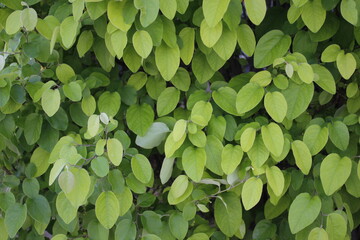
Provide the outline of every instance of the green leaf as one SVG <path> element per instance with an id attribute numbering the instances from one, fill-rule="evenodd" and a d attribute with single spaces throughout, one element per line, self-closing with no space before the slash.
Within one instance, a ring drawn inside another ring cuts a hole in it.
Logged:
<path id="1" fill-rule="evenodd" d="M 65 192 L 61 192 L 57 195 L 56 200 L 56 208 L 57 212 L 62 220 L 67 224 L 74 220 L 77 215 L 77 210 L 78 208 L 73 206 L 69 200 L 66 197 L 64 193 Z"/>
<path id="2" fill-rule="evenodd" d="M 253 30 L 246 24 L 241 24 L 237 29 L 237 38 L 238 44 L 241 49 L 247 56 L 251 56 L 253 55 L 255 50 L 256 42 L 255 36 Z"/>
<path id="3" fill-rule="evenodd" d="M 180 140 L 176 141 L 175 141 L 173 136 L 173 132 L 171 132 L 168 136 L 165 142 L 164 151 L 165 151 L 165 155 L 167 158 L 172 157 L 177 149 L 179 149 L 185 140 L 186 138 L 186 134 L 184 134 Z"/>
<path id="4" fill-rule="evenodd" d="M 20 29 L 22 25 L 21 17 L 22 13 L 22 11 L 17 10 L 13 12 L 7 17 L 5 29 L 7 34 L 12 35 L 18 32 Z"/>
<path id="5" fill-rule="evenodd" d="M 290 82 L 288 88 L 282 92 L 285 98 L 288 105 L 288 108 L 286 116 L 289 120 L 292 120 L 296 118 L 304 112 L 308 107 L 313 97 L 314 93 L 314 85 L 312 84 L 303 84 L 299 85 L 295 83 L 291 82 Z"/>
<path id="6" fill-rule="evenodd" d="M 222 35 L 213 47 L 213 48 L 216 53 L 221 59 L 225 61 L 229 59 L 233 54 L 236 46 L 237 40 L 237 34 L 235 31 L 231 31 L 226 25 L 223 29 Z M 220 0 L 223 1 L 225 0 Z"/>
<path id="7" fill-rule="evenodd" d="M 90 180 L 91 182 L 88 172 L 84 169 L 78 169 L 74 167 L 69 170 L 74 174 L 75 178 L 75 182 L 74 186 L 70 192 L 66 193 L 65 194 L 66 198 L 70 201 L 73 206 L 76 207 L 83 205 L 86 199 L 87 199 L 87 195 L 90 189 Z"/>
<path id="8" fill-rule="evenodd" d="M 185 175 L 179 175 L 174 181 L 171 186 L 169 193 L 175 199 L 180 197 L 185 193 L 187 189 L 189 184 L 188 177 Z"/>
<path id="9" fill-rule="evenodd" d="M 310 66 L 312 66 L 314 73 L 314 82 L 318 85 L 324 90 L 331 94 L 335 94 L 336 92 L 336 86 L 335 81 L 333 76 L 329 70 L 323 66 L 315 64 L 314 64 Z"/>
<path id="10" fill-rule="evenodd" d="M 288 106 L 286 100 L 284 96 L 281 92 L 275 91 L 273 92 L 267 92 L 264 99 L 264 105 L 266 110 L 273 120 L 279 123 L 283 121 L 286 115 Z"/>
<path id="11" fill-rule="evenodd" d="M 229 87 L 222 87 L 213 92 L 212 95 L 215 103 L 221 108 L 228 113 L 232 114 L 233 115 L 238 115 L 235 104 L 236 102 L 236 98 L 237 94 L 235 90 Z"/>
<path id="12" fill-rule="evenodd" d="M 340 239 L 344 239 L 347 233 L 347 223 L 343 216 L 340 214 L 335 212 L 329 214 L 326 219 L 326 231 L 329 237 L 328 239 L 331 240 Z"/>
<path id="13" fill-rule="evenodd" d="M 109 159 L 115 166 L 119 166 L 122 160 L 123 154 L 123 146 L 119 140 L 115 138 L 111 138 L 107 140 L 107 150 Z"/>
<path id="14" fill-rule="evenodd" d="M 204 0 L 202 4 L 202 6 L 204 17 L 207 23 L 210 27 L 214 27 L 220 22 L 224 15 L 228 7 L 230 0 Z"/>
<path id="15" fill-rule="evenodd" d="M 349 177 L 351 172 L 352 164 L 351 159 L 347 157 L 341 157 L 337 154 L 333 153 L 323 159 L 321 163 L 320 170 L 320 177 L 324 191 L 326 195 L 330 196 L 343 186 Z"/>
<path id="16" fill-rule="evenodd" d="M 203 127 L 207 125 L 210 120 L 213 110 L 212 106 L 210 102 L 198 101 L 194 106 L 191 111 L 191 118 L 190 116 L 191 121 Z"/>
<path id="17" fill-rule="evenodd" d="M 307 63 L 301 63 L 298 67 L 298 68 L 297 72 L 301 80 L 305 83 L 310 84 L 314 79 L 314 72 L 311 66 Z"/>
<path id="18" fill-rule="evenodd" d="M 202 84 L 209 80 L 214 74 L 215 72 L 208 63 L 205 55 L 199 52 L 196 52 L 193 59 L 191 67 L 192 67 L 193 74 L 194 74 L 198 82 Z"/>
<path id="19" fill-rule="evenodd" d="M 107 229 L 109 229 L 113 227 L 113 226 L 116 222 L 119 216 L 119 210 L 120 212 L 119 204 L 118 200 L 113 192 L 109 191 L 105 191 L 100 194 L 97 199 L 95 205 L 95 213 L 97 218 L 102 225 Z"/>
<path id="20" fill-rule="evenodd" d="M 310 151 L 307 146 L 304 142 L 299 140 L 295 140 L 295 141 L 291 143 L 291 149 L 292 149 L 295 160 L 295 162 L 298 167 L 305 175 L 309 174 L 312 164 L 312 159 Z"/>
<path id="21" fill-rule="evenodd" d="M 266 176 L 268 183 L 275 195 L 280 197 L 282 194 L 284 189 L 285 183 L 285 181 L 284 176 L 282 172 L 278 167 L 274 166 L 271 167 L 266 169 Z"/>
<path id="22" fill-rule="evenodd" d="M 321 209 L 321 199 L 317 196 L 311 197 L 309 193 L 302 193 L 296 196 L 296 197 L 290 206 L 288 219 L 290 228 L 292 234 L 296 234 L 312 223 L 313 223 L 319 214 Z"/>
<path id="23" fill-rule="evenodd" d="M 65 84 L 70 82 L 72 79 L 76 77 L 76 75 L 72 67 L 64 63 L 59 65 L 58 65 L 56 69 L 56 75 L 61 82 Z"/>
<path id="24" fill-rule="evenodd" d="M 131 168 L 136 178 L 141 182 L 145 184 L 149 183 L 153 175 L 153 170 L 151 165 L 149 161 L 144 155 L 140 154 L 137 154 L 133 156 L 131 160 Z"/>
<path id="25" fill-rule="evenodd" d="M 323 62 L 332 62 L 336 61 L 336 59 L 338 55 L 341 51 L 340 46 L 337 44 L 332 44 L 328 46 L 327 46 L 323 52 L 322 51 L 321 60 Z"/>
<path id="26" fill-rule="evenodd" d="M 147 58 L 151 52 L 152 51 L 153 43 L 151 37 L 149 33 L 143 30 L 139 30 L 134 33 L 132 40 L 134 47 L 135 51 L 143 58 Z"/>
<path id="27" fill-rule="evenodd" d="M 356 0 L 347 0 L 345 1 L 341 1 L 341 3 L 340 7 L 341 13 L 344 19 L 350 23 L 355 26 L 359 26 L 360 24 L 360 11 L 358 10 L 360 5 L 360 3 Z"/>
<path id="28" fill-rule="evenodd" d="M 143 27 L 147 27 L 148 26 L 153 22 L 154 22 L 158 14 L 160 5 L 159 2 L 159 0 L 134 0 L 134 6 L 138 9 L 140 10 L 140 22 Z"/>
<path id="29" fill-rule="evenodd" d="M 194 29 L 189 27 L 185 27 L 180 31 L 179 36 L 183 43 L 181 48 L 180 49 L 180 56 L 182 60 L 185 65 L 189 65 L 192 59 L 194 52 L 195 31 Z"/>
<path id="30" fill-rule="evenodd" d="M 257 135 L 254 142 L 252 147 L 251 148 L 247 153 L 248 156 L 252 162 L 256 167 L 261 167 L 267 160 L 270 154 L 263 141 L 261 133 L 260 135 Z"/>
<path id="31" fill-rule="evenodd" d="M 77 45 L 77 49 L 79 56 L 79 57 L 83 57 L 87 51 L 88 52 L 90 50 L 93 44 L 93 40 L 94 41 L 92 32 L 88 30 L 89 31 L 84 31 L 80 34 Z"/>
<path id="32" fill-rule="evenodd" d="M 191 83 L 191 79 L 188 71 L 181 67 L 179 67 L 176 73 L 172 79 L 171 78 L 171 83 L 178 89 L 182 91 L 188 91 Z"/>
<path id="33" fill-rule="evenodd" d="M 25 221 L 27 216 L 27 209 L 26 205 L 22 205 L 18 203 L 13 203 L 13 204 L 9 206 L 5 213 L 5 218 L 4 220 L 8 235 L 11 237 L 9 238 L 14 238 L 20 228 L 21 228 Z"/>
<path id="34" fill-rule="evenodd" d="M 21 20 L 24 28 L 28 31 L 32 31 L 35 29 L 38 20 L 36 11 L 32 8 L 26 8 L 22 10 L 21 15 Z"/>
<path id="35" fill-rule="evenodd" d="M 125 187 L 120 193 L 116 192 L 116 196 L 119 202 L 120 210 L 119 214 L 120 216 L 124 216 L 128 211 L 131 207 L 133 203 L 133 196 L 131 190 L 127 187 Z"/>
<path id="36" fill-rule="evenodd" d="M 58 89 L 53 89 L 55 90 L 49 89 L 48 89 L 44 91 L 41 98 L 41 104 L 43 109 L 48 116 L 51 117 L 59 110 L 60 104 L 60 93 Z"/>
<path id="37" fill-rule="evenodd" d="M 308 240 L 327 240 L 329 239 L 328 236 L 327 232 L 322 228 L 316 227 L 314 228 L 313 228 L 310 232 L 308 236 Z"/>
<path id="38" fill-rule="evenodd" d="M 263 97 L 265 92 L 263 87 L 262 87 L 257 83 L 250 82 L 241 88 L 237 95 L 236 102 L 236 107 L 238 114 L 243 114 L 251 110 L 259 104 Z"/>
<path id="39" fill-rule="evenodd" d="M 217 225 L 224 234 L 229 237 L 233 236 L 239 229 L 242 222 L 242 207 L 238 196 L 232 192 L 227 192 L 220 195 L 215 201 L 214 209 L 214 213 L 215 221 Z M 198 239 L 197 237 L 193 239 Z"/>
<path id="40" fill-rule="evenodd" d="M 241 197 L 243 204 L 245 210 L 249 210 L 255 206 L 260 200 L 262 194 L 263 184 L 260 178 L 255 177 L 251 177 L 244 183 L 241 194 Z"/>
<path id="41" fill-rule="evenodd" d="M 155 54 L 155 58 L 156 66 L 157 66 L 160 73 L 163 78 L 168 81 L 172 79 L 177 71 L 178 68 L 180 63 L 180 51 L 178 47 L 170 47 L 165 43 L 163 42 L 160 46 L 156 47 Z"/>
<path id="42" fill-rule="evenodd" d="M 159 0 L 160 4 L 160 9 L 164 16 L 165 16 L 170 20 L 172 20 L 175 16 L 177 8 L 177 1 L 175 0 Z"/>
<path id="43" fill-rule="evenodd" d="M 256 129 L 252 127 L 249 127 L 245 129 L 241 135 L 240 140 L 240 144 L 244 152 L 248 152 L 252 147 L 254 143 L 256 136 Z"/>
<path id="44" fill-rule="evenodd" d="M 200 181 L 204 172 L 204 168 L 206 163 L 206 153 L 204 148 L 196 148 L 189 146 L 191 147 L 186 148 L 182 155 L 182 164 L 186 174 L 193 180 L 193 181 L 198 182 Z"/>
<path id="45" fill-rule="evenodd" d="M 267 148 L 275 157 L 279 157 L 281 154 L 283 150 L 284 144 L 284 137 L 281 129 L 278 125 L 274 123 L 271 123 L 266 126 L 265 125 L 261 127 L 261 132 L 264 143 Z"/>
<path id="46" fill-rule="evenodd" d="M 153 110 L 150 105 L 144 103 L 140 105 L 133 105 L 129 107 L 126 113 L 126 117 L 128 126 L 130 130 L 131 130 L 138 135 L 143 136 L 144 136 L 152 124 L 154 119 L 154 114 Z"/>
<path id="47" fill-rule="evenodd" d="M 53 239 L 51 240 L 67 240 L 67 236 L 63 234 L 57 234 L 51 238 Z"/>
<path id="48" fill-rule="evenodd" d="M 38 141 L 40 137 L 43 120 L 43 119 L 39 114 L 35 113 L 30 113 L 26 118 L 26 124 L 24 130 L 24 134 L 26 141 L 29 145 L 33 145 L 34 144 Z"/>
<path id="49" fill-rule="evenodd" d="M 223 148 L 221 156 L 221 166 L 225 174 L 229 175 L 234 172 L 234 171 L 240 163 L 242 159 L 243 155 L 243 152 L 240 146 L 238 145 L 232 146 L 234 145 L 228 144 Z"/>
<path id="50" fill-rule="evenodd" d="M 157 100 L 157 113 L 159 117 L 166 115 L 170 113 L 175 109 L 178 104 L 180 97 L 180 91 L 173 87 L 169 87 L 162 91 Z"/>
<path id="51" fill-rule="evenodd" d="M 271 83 L 272 79 L 271 73 L 268 71 L 265 70 L 263 71 L 258 72 L 251 77 L 250 82 L 258 83 L 261 87 L 265 87 L 269 85 Z"/>
<path id="52" fill-rule="evenodd" d="M 248 17 L 253 24 L 258 25 L 262 22 L 265 17 L 266 13 L 267 6 L 266 5 L 266 1 L 264 0 L 245 0 L 244 2 Z"/>
<path id="53" fill-rule="evenodd" d="M 33 219 L 37 221 L 46 225 L 49 223 L 51 215 L 51 211 L 50 206 L 48 201 L 44 196 L 40 195 L 39 195 L 34 198 L 27 198 L 26 202 L 28 213 Z"/>
<path id="54" fill-rule="evenodd" d="M 117 224 L 115 232 L 115 239 L 120 240 L 135 240 L 136 238 L 136 227 L 135 223 L 133 223 L 131 219 L 123 219 Z"/>
<path id="55" fill-rule="evenodd" d="M 310 151 L 312 156 L 313 156 L 319 153 L 325 146 L 328 140 L 329 136 L 329 132 L 327 127 L 322 128 L 318 125 L 314 124 L 315 125 L 310 125 L 305 131 L 303 138 L 304 143 L 307 145 Z"/>
<path id="56" fill-rule="evenodd" d="M 160 145 L 166 137 L 167 133 L 170 131 L 166 124 L 165 124 L 161 122 L 154 122 L 150 127 L 147 132 L 144 136 L 137 136 L 135 142 L 137 145 L 143 148 L 147 149 L 151 149 Z"/>
<path id="57" fill-rule="evenodd" d="M 323 8 L 321 0 L 312 0 L 314 1 L 309 1 L 303 6 L 301 17 L 305 24 L 310 30 L 311 31 L 315 33 L 318 32 L 323 25 L 325 21 L 326 17 L 326 10 Z"/>
<path id="58" fill-rule="evenodd" d="M 205 19 L 201 22 L 200 29 L 200 34 L 202 41 L 206 47 L 210 48 L 214 46 L 221 36 L 222 35 L 223 25 L 221 21 L 217 23 L 214 27 L 210 27 Z"/>
<path id="59" fill-rule="evenodd" d="M 172 135 L 175 142 L 179 141 L 184 135 L 185 133 L 186 135 L 187 122 L 186 120 L 180 119 L 175 124 L 173 130 L 173 135 Z"/>
<path id="60" fill-rule="evenodd" d="M 65 170 L 59 175 L 58 182 L 61 189 L 64 193 L 68 193 L 73 189 L 75 180 L 75 178 L 71 171 Z"/>
<path id="61" fill-rule="evenodd" d="M 87 133 L 88 133 L 90 137 L 95 137 L 97 134 L 99 130 L 100 124 L 100 120 L 99 115 L 91 115 L 88 120 L 87 127 Z"/>
<path id="62" fill-rule="evenodd" d="M 114 26 L 124 32 L 126 32 L 130 29 L 131 25 L 131 24 L 132 23 L 125 19 L 126 15 L 126 11 L 125 7 L 126 5 L 126 1 L 109 1 L 107 7 L 107 12 L 109 20 Z"/>
<path id="63" fill-rule="evenodd" d="M 160 177 L 159 175 L 162 184 L 165 184 L 171 177 L 173 170 L 174 158 L 167 158 L 165 157 L 162 164 L 160 172 Z"/>
<path id="64" fill-rule="evenodd" d="M 108 159 L 107 159 L 104 157 L 97 157 L 91 161 L 91 168 L 94 172 L 95 174 L 101 178 L 107 176 L 109 172 L 109 166 Z"/>
<path id="65" fill-rule="evenodd" d="M 60 25 L 60 34 L 62 41 L 63 44 L 66 49 L 69 49 L 74 43 L 76 39 L 77 31 L 79 26 L 79 22 L 75 21 L 74 17 L 72 16 L 68 16 Z"/>
<path id="66" fill-rule="evenodd" d="M 342 50 L 337 56 L 336 60 L 336 64 L 339 71 L 342 77 L 347 80 L 352 76 L 356 69 L 357 64 L 356 63 L 355 57 L 350 53 L 345 54 Z"/>
<path id="67" fill-rule="evenodd" d="M 82 90 L 80 84 L 76 82 L 72 82 L 68 84 L 65 84 L 63 87 L 64 95 L 71 100 L 75 102 L 80 101 L 82 97 Z"/>
<path id="68" fill-rule="evenodd" d="M 107 92 L 103 92 L 99 98 L 98 103 L 98 108 L 101 113 L 105 113 L 109 116 L 113 117 L 116 115 L 120 108 L 121 100 L 120 94 L 117 92 L 113 92 L 105 91 Z"/>
<path id="69" fill-rule="evenodd" d="M 345 151 L 348 147 L 350 138 L 349 133 L 349 131 L 347 127 L 343 122 L 339 121 L 334 121 L 336 122 L 331 123 L 328 125 L 329 131 L 329 136 L 332 143 L 338 148 L 343 151 Z"/>
<path id="70" fill-rule="evenodd" d="M 172 234 L 174 236 L 178 239 L 183 239 L 185 238 L 188 231 L 189 226 L 188 221 L 186 221 L 182 215 L 178 213 L 172 213 L 169 219 L 169 227 Z"/>
<path id="71" fill-rule="evenodd" d="M 266 67 L 272 64 L 274 60 L 283 56 L 286 54 L 291 44 L 291 36 L 285 35 L 282 31 L 278 30 L 272 30 L 267 33 L 261 37 L 256 46 L 254 56 L 254 66 L 257 68 L 261 68 Z"/>

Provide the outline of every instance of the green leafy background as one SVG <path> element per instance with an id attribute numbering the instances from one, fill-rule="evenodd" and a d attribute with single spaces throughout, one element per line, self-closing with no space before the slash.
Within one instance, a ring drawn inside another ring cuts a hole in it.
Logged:
<path id="1" fill-rule="evenodd" d="M 179 239 L 202 240 L 250 239 L 343 240 L 357 238 L 360 221 L 360 166 L 359 162 L 360 110 L 359 72 L 360 60 L 360 0 L 63 0 L 0 0 L 0 240 L 15 239 L 78 239 L 123 239 L 166 240 Z"/>

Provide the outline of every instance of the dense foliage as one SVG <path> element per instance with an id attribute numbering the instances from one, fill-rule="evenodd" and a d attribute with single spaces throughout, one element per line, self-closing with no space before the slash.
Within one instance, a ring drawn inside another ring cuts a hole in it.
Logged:
<path id="1" fill-rule="evenodd" d="M 360 0 L 54 0 L 0 0 L 0 240 L 15 239 L 37 240 L 51 238 L 56 240 L 75 239 L 157 240 L 187 239 L 196 240 L 257 239 L 300 240 L 304 239 L 337 240 L 350 239 L 352 233 L 360 224 L 360 166 L 359 162 L 360 110 L 360 50 Z"/>

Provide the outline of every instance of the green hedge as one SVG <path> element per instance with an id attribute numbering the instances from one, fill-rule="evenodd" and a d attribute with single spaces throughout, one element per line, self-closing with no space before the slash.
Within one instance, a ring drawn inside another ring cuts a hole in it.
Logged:
<path id="1" fill-rule="evenodd" d="M 15 239 L 38 240 L 47 238 L 56 240 L 79 239 L 210 240 L 240 239 L 273 240 L 348 240 L 360 223 L 360 166 L 359 162 L 360 110 L 359 72 L 360 60 L 360 0 L 59 0 L 0 0 L 0 240 Z"/>

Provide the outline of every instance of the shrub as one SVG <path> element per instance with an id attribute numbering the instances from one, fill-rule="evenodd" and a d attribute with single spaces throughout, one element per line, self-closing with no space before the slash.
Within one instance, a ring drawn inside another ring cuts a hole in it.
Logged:
<path id="1" fill-rule="evenodd" d="M 358 0 L 161 0 L 0 0 L 0 156 L 0 239 L 116 239 L 172 240 L 177 239 L 205 240 L 246 239 L 350 239 L 352 231 L 360 224 L 360 167 L 359 163 L 360 109 L 359 72 L 360 4 Z"/>

